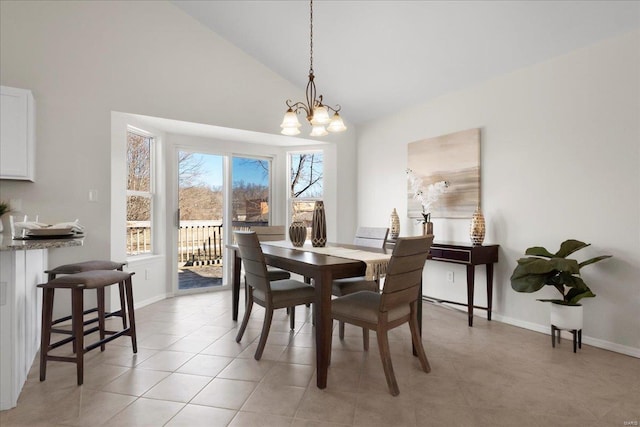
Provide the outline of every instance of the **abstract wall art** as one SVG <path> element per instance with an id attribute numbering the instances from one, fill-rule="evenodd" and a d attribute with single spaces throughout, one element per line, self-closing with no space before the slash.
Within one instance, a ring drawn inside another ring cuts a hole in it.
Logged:
<path id="1" fill-rule="evenodd" d="M 408 160 L 407 167 L 412 170 L 415 175 L 422 180 L 424 187 L 445 180 L 449 185 L 446 192 L 442 194 L 432 208 L 432 217 L 449 218 L 471 218 L 480 201 L 480 128 L 476 128 L 408 143 Z M 409 185 L 407 189 L 408 201 L 408 217 L 413 218 L 421 218 L 421 204 L 414 199 L 412 190 Z"/>

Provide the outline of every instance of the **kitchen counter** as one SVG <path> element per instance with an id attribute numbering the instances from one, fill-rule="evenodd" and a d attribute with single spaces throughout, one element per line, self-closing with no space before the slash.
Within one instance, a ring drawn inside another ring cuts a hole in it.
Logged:
<path id="1" fill-rule="evenodd" d="M 84 238 L 66 238 L 15 240 L 6 234 L 0 237 L 0 406 L 0 410 L 5 410 L 16 406 L 18 397 L 22 389 L 40 346 L 42 295 L 41 289 L 36 286 L 47 281 L 44 271 L 48 269 L 48 251 L 52 249 L 81 246 Z"/>
<path id="2" fill-rule="evenodd" d="M 8 235 L 0 235 L 0 251 L 32 250 L 35 249 L 44 249 L 59 248 L 77 246 L 82 246 L 83 244 L 84 237 L 64 238 L 42 239 L 44 238 L 27 240 L 21 239 L 13 239 Z"/>

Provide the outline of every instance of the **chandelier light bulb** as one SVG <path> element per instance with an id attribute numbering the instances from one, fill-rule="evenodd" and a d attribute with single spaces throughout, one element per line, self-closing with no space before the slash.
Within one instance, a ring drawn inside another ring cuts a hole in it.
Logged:
<path id="1" fill-rule="evenodd" d="M 288 128 L 284 128 L 281 130 L 281 134 L 289 136 L 294 136 L 300 134 L 300 130 L 298 128 L 294 127 L 290 127 Z"/>
<path id="2" fill-rule="evenodd" d="M 327 128 L 328 132 L 341 132 L 346 130 L 347 129 L 342 119 L 338 113 L 335 113 L 332 118 L 331 122 Z"/>
<path id="3" fill-rule="evenodd" d="M 321 104 L 317 105 L 319 106 L 314 107 L 313 111 L 313 115 L 310 123 L 314 126 L 321 125 L 323 126 L 329 124 L 331 120 L 328 113 L 327 107 Z"/>
<path id="4" fill-rule="evenodd" d="M 294 128 L 296 129 L 302 126 L 298 120 L 297 115 L 290 107 L 285 114 L 282 122 L 280 126 L 281 128 L 285 129 L 290 128 Z"/>
<path id="5" fill-rule="evenodd" d="M 324 136 L 328 135 L 328 133 L 324 126 L 320 125 L 314 125 L 310 134 L 310 136 L 315 137 Z"/>

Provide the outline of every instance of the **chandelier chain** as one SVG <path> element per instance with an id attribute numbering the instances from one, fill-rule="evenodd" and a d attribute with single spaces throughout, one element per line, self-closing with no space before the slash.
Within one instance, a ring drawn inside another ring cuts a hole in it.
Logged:
<path id="1" fill-rule="evenodd" d="M 294 102 L 289 99 L 286 100 L 287 109 L 281 125 L 282 130 L 281 134 L 292 136 L 300 134 L 299 126 L 301 126 L 297 118 L 297 114 L 304 111 L 308 122 L 314 127 L 310 135 L 311 137 L 324 136 L 331 132 L 341 132 L 347 129 L 338 113 L 342 107 L 338 104 L 334 107 L 323 104 L 323 95 L 317 95 L 314 79 L 313 60 L 313 0 L 309 0 L 310 4 L 309 38 L 310 60 L 310 66 L 307 85 L 305 91 L 306 103 L 302 101 Z M 331 110 L 334 114 L 332 118 L 328 117 Z"/>
<path id="2" fill-rule="evenodd" d="M 313 74 L 313 0 L 311 0 L 310 3 L 310 74 Z"/>

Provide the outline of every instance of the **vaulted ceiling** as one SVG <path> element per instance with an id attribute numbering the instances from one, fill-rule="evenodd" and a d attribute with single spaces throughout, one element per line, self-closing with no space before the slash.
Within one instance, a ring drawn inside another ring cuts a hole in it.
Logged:
<path id="1" fill-rule="evenodd" d="M 640 27 L 640 1 L 347 1 L 315 0 L 314 5 L 314 67 L 318 91 L 329 105 L 341 104 L 343 117 L 354 123 L 362 123 L 401 109 L 549 59 Z M 309 68 L 309 3 L 305 1 L 179 1 L 173 3 L 205 25 L 300 88 L 298 100 L 303 99 Z M 291 94 L 283 94 L 283 112 L 285 98 Z"/>

